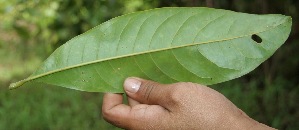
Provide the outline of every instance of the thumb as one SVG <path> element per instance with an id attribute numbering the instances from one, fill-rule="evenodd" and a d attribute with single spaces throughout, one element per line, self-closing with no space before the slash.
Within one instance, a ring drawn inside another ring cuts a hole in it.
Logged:
<path id="1" fill-rule="evenodd" d="M 134 77 L 130 77 L 126 79 L 124 83 L 124 88 L 129 98 L 130 97 L 132 99 L 137 101 L 142 104 L 157 105 L 159 105 L 163 107 L 168 108 L 170 107 L 171 99 L 170 97 L 172 97 L 171 94 L 172 92 L 171 85 L 162 84 L 152 81 Z"/>

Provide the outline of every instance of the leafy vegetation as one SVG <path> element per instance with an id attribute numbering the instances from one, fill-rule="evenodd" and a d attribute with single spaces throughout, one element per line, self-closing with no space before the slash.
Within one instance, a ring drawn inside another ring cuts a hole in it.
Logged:
<path id="1" fill-rule="evenodd" d="M 97 93 L 86 93 L 62 88 L 43 85 L 36 85 L 28 84 L 28 86 L 9 92 L 7 88 L 10 82 L 17 81 L 26 77 L 50 55 L 54 49 L 61 45 L 71 38 L 84 32 L 95 26 L 121 14 L 158 7 L 177 6 L 207 6 L 255 14 L 276 13 L 292 16 L 293 20 L 292 31 L 290 37 L 284 45 L 269 59 L 252 72 L 245 76 L 216 86 L 211 86 L 224 94 L 253 118 L 261 122 L 272 126 L 279 129 L 299 129 L 299 125 L 297 121 L 299 117 L 298 105 L 299 93 L 299 69 L 298 65 L 299 45 L 298 25 L 299 1 L 293 0 L 265 0 L 261 1 L 257 0 L 240 0 L 236 1 L 228 0 L 205 0 L 199 1 L 187 0 L 183 1 L 179 0 L 167 0 L 163 1 L 153 0 L 130 0 L 116 1 L 112 0 L 102 1 L 66 0 L 36 1 L 7 0 L 0 0 L 0 101 L 0 129 L 109 129 L 114 127 L 106 123 L 100 116 L 101 94 Z"/>

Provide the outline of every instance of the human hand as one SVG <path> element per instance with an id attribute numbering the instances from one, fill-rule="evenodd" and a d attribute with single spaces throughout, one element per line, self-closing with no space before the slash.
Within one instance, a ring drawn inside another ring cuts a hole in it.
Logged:
<path id="1" fill-rule="evenodd" d="M 182 82 L 173 84 L 161 84 L 151 81 L 138 78 L 127 78 L 125 81 L 124 86 L 128 99 L 128 105 L 123 104 L 123 98 L 122 94 L 113 94 L 109 93 L 105 94 L 103 100 L 102 113 L 105 120 L 118 127 L 128 129 L 136 129 L 140 130 L 147 129 L 223 129 L 272 129 L 272 128 L 257 122 L 246 115 L 243 111 L 238 108 L 230 101 L 220 93 L 208 87 L 199 84 Z"/>

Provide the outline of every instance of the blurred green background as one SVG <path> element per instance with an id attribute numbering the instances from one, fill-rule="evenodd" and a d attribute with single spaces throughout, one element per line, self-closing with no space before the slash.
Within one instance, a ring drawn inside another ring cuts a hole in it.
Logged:
<path id="1" fill-rule="evenodd" d="M 9 83 L 17 81 L 26 77 L 36 69 L 55 49 L 73 37 L 82 33 L 114 17 L 124 14 L 136 11 L 162 7 L 178 6 L 182 7 L 199 6 L 205 6 L 232 10 L 241 12 L 261 14 L 276 13 L 292 16 L 293 20 L 293 27 L 290 37 L 282 47 L 269 59 L 252 72 L 240 78 L 220 84 L 211 87 L 221 92 L 251 117 L 258 121 L 279 129 L 299 129 L 299 51 L 298 17 L 299 9 L 299 1 L 295 0 L 162 0 L 80 0 L 0 0 L 0 130 L 31 129 L 118 129 L 104 121 L 100 113 L 101 109 L 102 93 L 91 93 L 83 92 L 42 84 L 30 84 L 15 90 L 8 91 L 8 87 Z"/>

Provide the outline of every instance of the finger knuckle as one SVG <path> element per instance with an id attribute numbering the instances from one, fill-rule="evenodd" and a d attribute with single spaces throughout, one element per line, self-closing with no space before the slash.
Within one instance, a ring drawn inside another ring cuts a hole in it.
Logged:
<path id="1" fill-rule="evenodd" d="M 185 98 L 189 95 L 187 94 L 196 90 L 196 85 L 194 83 L 188 82 L 182 82 L 178 83 L 172 84 L 172 88 L 169 94 L 169 96 L 173 101 L 177 103 L 182 102 L 182 100 L 186 100 L 183 98 Z"/>
<path id="2" fill-rule="evenodd" d="M 181 84 L 183 83 L 176 83 L 175 85 L 174 83 L 170 90 L 169 95 L 168 95 L 172 102 L 173 101 L 175 103 L 179 103 L 182 99 L 183 95 L 184 91 L 183 93 L 184 89 L 182 85 Z"/>
<path id="3" fill-rule="evenodd" d="M 107 121 L 111 115 L 111 112 L 109 110 L 103 109 L 102 110 L 102 114 L 103 118 Z"/>
<path id="4" fill-rule="evenodd" d="M 102 115 L 104 120 L 114 125 L 119 127 L 124 128 L 124 126 L 120 119 L 114 117 L 113 114 L 113 112 L 109 110 L 102 110 Z"/>
<path id="5" fill-rule="evenodd" d="M 144 89 L 142 93 L 143 99 L 147 101 L 145 102 L 149 102 L 151 98 L 152 92 L 158 85 L 158 83 L 152 82 L 146 82 L 142 84 Z"/>

